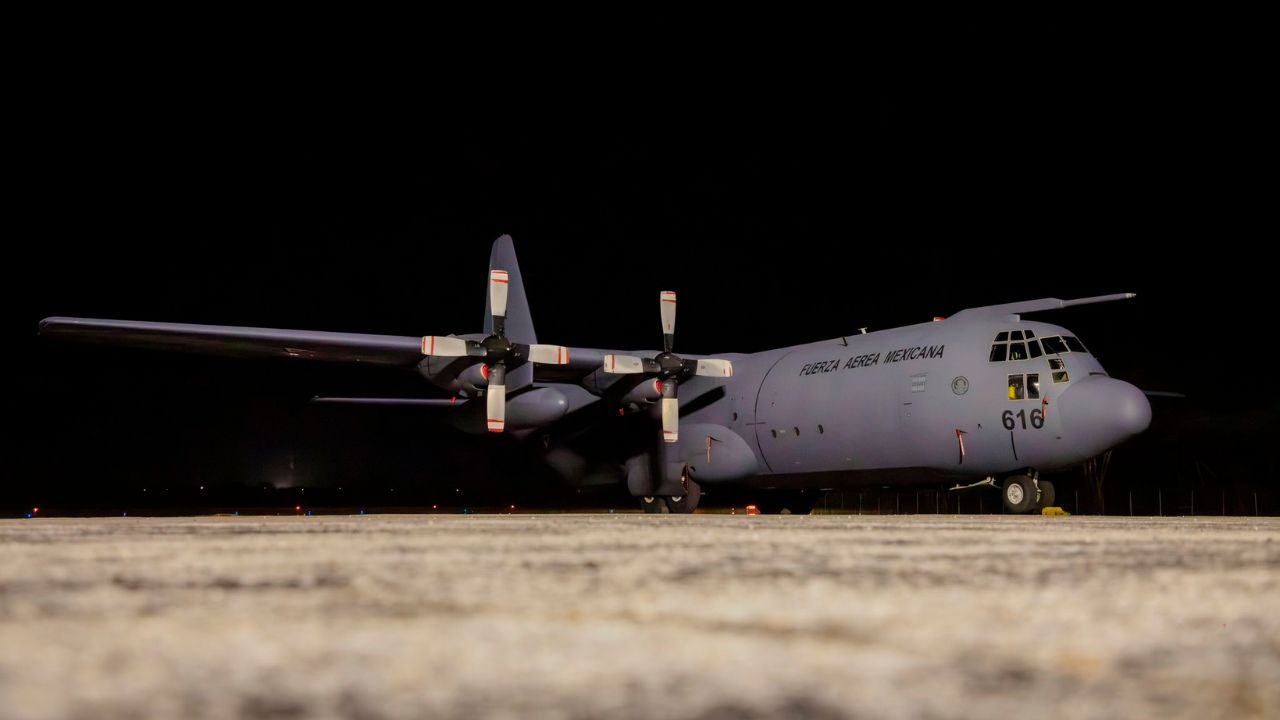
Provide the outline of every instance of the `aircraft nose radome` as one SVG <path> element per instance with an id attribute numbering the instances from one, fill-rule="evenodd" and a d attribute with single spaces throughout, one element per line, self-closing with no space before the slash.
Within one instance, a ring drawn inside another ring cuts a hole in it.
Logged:
<path id="1" fill-rule="evenodd" d="M 1070 440 L 1081 445 L 1081 449 L 1091 454 L 1102 451 L 1146 430 L 1151 420 L 1150 404 L 1142 391 L 1126 382 L 1107 377 L 1096 376 L 1074 383 L 1062 396 L 1059 403 L 1064 428 Z"/>

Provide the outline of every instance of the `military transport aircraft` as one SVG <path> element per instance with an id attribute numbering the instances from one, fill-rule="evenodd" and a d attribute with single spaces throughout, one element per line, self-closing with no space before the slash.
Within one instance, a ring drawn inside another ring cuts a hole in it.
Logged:
<path id="1" fill-rule="evenodd" d="M 492 246 L 484 331 L 475 335 L 415 337 L 62 317 L 43 319 L 39 332 L 50 337 L 245 357 L 270 356 L 389 366 L 415 371 L 453 398 L 316 398 L 320 402 L 438 406 L 464 431 L 509 432 L 542 444 L 547 462 L 573 483 L 624 482 L 647 512 L 691 513 L 699 504 L 702 484 L 735 483 L 778 489 L 826 488 L 869 483 L 962 482 L 1000 487 L 1007 511 L 1021 514 L 1054 504 L 1054 487 L 1039 472 L 1076 466 L 1148 428 L 1152 412 L 1142 390 L 1110 376 L 1076 336 L 1062 327 L 1022 319 L 1028 313 L 1134 297 L 1122 294 L 1071 300 L 1043 299 L 966 309 L 946 319 L 760 352 L 711 358 L 675 355 L 676 293 L 661 292 L 662 351 L 628 352 L 538 344 L 511 237 L 503 235 Z"/>

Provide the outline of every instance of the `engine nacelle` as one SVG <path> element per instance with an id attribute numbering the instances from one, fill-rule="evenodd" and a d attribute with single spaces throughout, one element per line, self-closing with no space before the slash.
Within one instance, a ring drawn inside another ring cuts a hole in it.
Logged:
<path id="1" fill-rule="evenodd" d="M 488 372 L 487 367 L 483 364 L 479 363 L 468 367 L 458 374 L 457 381 L 468 394 L 473 394 L 479 389 L 487 387 Z"/>
<path id="2" fill-rule="evenodd" d="M 507 430 L 523 430 L 545 426 L 563 417 L 568 410 L 569 402 L 565 395 L 557 389 L 544 387 L 531 390 L 507 397 L 506 403 L 505 424 Z M 465 432 L 474 433 L 487 432 L 486 407 L 484 397 L 468 401 L 462 409 L 452 414 L 454 425 Z"/>
<path id="3" fill-rule="evenodd" d="M 624 405 L 628 404 L 645 405 L 658 401 L 661 397 L 662 380 L 655 378 L 645 380 L 632 389 L 622 397 L 621 401 Z"/>

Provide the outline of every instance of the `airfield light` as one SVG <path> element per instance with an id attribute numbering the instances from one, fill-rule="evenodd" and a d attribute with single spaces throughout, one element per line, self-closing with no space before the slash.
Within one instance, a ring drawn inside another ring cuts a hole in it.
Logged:
<path id="1" fill-rule="evenodd" d="M 33 514 L 38 513 L 40 510 L 40 508 L 38 507 L 34 507 L 32 511 Z"/>
<path id="2" fill-rule="evenodd" d="M 298 506 L 295 506 L 295 511 L 300 511 L 301 509 L 300 505 L 296 505 Z"/>
<path id="3" fill-rule="evenodd" d="M 758 506 L 754 504 L 746 505 L 746 511 L 747 515 L 759 515 L 759 511 Z"/>

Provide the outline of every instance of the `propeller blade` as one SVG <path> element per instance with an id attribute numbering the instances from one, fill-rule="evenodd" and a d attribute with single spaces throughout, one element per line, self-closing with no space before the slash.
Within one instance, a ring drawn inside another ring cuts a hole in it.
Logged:
<path id="1" fill-rule="evenodd" d="M 503 432 L 505 424 L 505 400 L 506 396 L 505 379 L 505 364 L 497 363 L 489 367 L 487 388 L 485 392 L 487 412 L 487 425 L 489 432 Z"/>
<path id="2" fill-rule="evenodd" d="M 732 377 L 733 373 L 732 363 L 728 360 L 716 359 L 697 359 L 695 374 L 700 376 L 719 377 Z"/>
<path id="3" fill-rule="evenodd" d="M 675 326 L 677 300 L 675 291 L 661 291 L 660 296 L 660 308 L 664 340 L 664 350 L 668 353 L 672 351 Z"/>
<path id="4" fill-rule="evenodd" d="M 638 357 L 625 355 L 614 355 L 610 354 L 604 356 L 603 366 L 603 370 L 608 373 L 617 374 L 636 374 L 644 372 L 644 360 Z"/>
<path id="5" fill-rule="evenodd" d="M 509 279 L 507 270 L 492 270 L 490 274 L 490 304 L 491 314 L 496 318 L 505 318 L 507 305 Z"/>
<path id="6" fill-rule="evenodd" d="M 678 441 L 678 432 L 679 410 L 677 391 L 677 381 L 673 379 L 662 382 L 662 389 L 661 412 L 662 418 L 663 440 L 667 443 L 674 443 Z"/>
<path id="7" fill-rule="evenodd" d="M 529 359 L 535 363 L 553 365 L 564 365 L 569 363 L 569 349 L 563 346 L 551 345 L 535 344 L 529 346 Z"/>
<path id="8" fill-rule="evenodd" d="M 461 338 L 437 336 L 423 336 L 422 341 L 422 354 L 427 356 L 442 357 L 463 357 L 469 355 L 468 341 Z"/>

